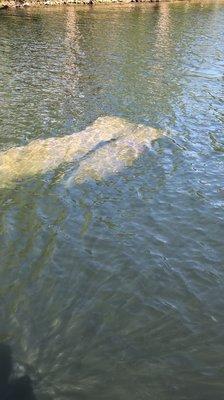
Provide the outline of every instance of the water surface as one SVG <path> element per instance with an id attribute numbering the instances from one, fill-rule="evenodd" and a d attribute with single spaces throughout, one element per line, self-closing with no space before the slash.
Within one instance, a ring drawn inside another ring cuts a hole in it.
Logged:
<path id="1" fill-rule="evenodd" d="M 0 258 L 0 339 L 11 344 L 18 370 L 25 370 L 33 379 L 38 400 L 87 399 L 128 400 L 222 400 L 224 391 L 223 375 L 224 367 L 224 271 L 223 267 L 224 207 L 224 110 L 223 106 L 224 74 L 224 2 L 184 3 L 103 7 L 67 7 L 4 11 L 0 15 L 0 150 L 23 145 L 34 139 L 62 136 L 84 128 L 101 116 L 110 115 L 169 131 L 171 135 L 161 138 L 131 166 L 99 182 L 86 182 L 80 185 L 65 185 L 73 167 L 65 164 L 53 171 L 25 179 L 15 186 L 1 189 Z"/>

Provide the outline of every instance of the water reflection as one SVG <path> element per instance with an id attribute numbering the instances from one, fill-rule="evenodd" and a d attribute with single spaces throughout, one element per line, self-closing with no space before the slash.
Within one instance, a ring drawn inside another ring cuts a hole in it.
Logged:
<path id="1" fill-rule="evenodd" d="M 75 99 L 82 98 L 82 94 L 79 79 L 81 73 L 79 65 L 79 57 L 83 56 L 79 43 L 80 39 L 80 34 L 78 24 L 78 16 L 75 8 L 71 6 L 67 9 L 66 16 L 66 27 L 64 43 L 65 45 L 65 50 L 64 71 L 63 78 L 65 82 L 66 87 L 65 92 L 66 100 L 66 108 L 73 107 L 73 103 Z"/>
<path id="2" fill-rule="evenodd" d="M 159 17 L 156 30 L 157 31 L 156 40 L 156 46 L 158 50 L 162 47 L 163 47 L 165 52 L 169 50 L 169 45 L 172 43 L 170 39 L 169 41 L 170 27 L 170 8 L 168 3 L 164 2 L 158 6 Z"/>

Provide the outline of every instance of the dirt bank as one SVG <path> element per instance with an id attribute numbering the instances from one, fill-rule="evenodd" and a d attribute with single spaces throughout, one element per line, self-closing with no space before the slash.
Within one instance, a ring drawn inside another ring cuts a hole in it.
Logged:
<path id="1" fill-rule="evenodd" d="M 150 3 L 162 1 L 168 1 L 166 0 L 0 0 L 0 9 L 15 8 L 20 8 L 34 6 L 50 6 L 68 4 L 86 4 L 88 5 L 104 3 L 105 4 L 111 4 L 115 3 L 117 4 L 122 3 L 124 4 L 140 2 L 146 3 Z"/>

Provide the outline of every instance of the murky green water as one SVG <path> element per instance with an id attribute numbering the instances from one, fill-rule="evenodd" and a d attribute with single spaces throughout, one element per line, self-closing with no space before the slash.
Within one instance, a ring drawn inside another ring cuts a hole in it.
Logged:
<path id="1" fill-rule="evenodd" d="M 121 7 L 76 8 L 70 7 L 0 12 L 0 150 L 28 143 L 31 139 L 65 135 L 85 127 L 103 114 L 123 117 L 130 121 L 169 130 L 172 135 L 160 139 L 130 167 L 98 183 L 90 182 L 69 187 L 64 184 L 72 167 L 64 165 L 53 172 L 24 180 L 14 187 L 1 190 L 0 259 L 0 338 L 11 344 L 15 359 L 34 380 L 38 400 L 56 399 L 119 400 L 222 400 L 224 395 L 224 210 L 224 106 L 224 3 L 185 3 Z"/>

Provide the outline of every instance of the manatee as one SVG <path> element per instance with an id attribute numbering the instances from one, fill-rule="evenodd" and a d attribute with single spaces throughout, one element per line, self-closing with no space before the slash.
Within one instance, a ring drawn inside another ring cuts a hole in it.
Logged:
<path id="1" fill-rule="evenodd" d="M 74 175 L 68 179 L 68 183 L 74 180 L 75 183 L 81 183 L 89 179 L 93 179 L 97 180 L 102 179 L 109 175 L 118 173 L 124 167 L 132 164 L 144 150 L 146 146 L 149 147 L 152 142 L 164 134 L 162 131 L 142 125 L 134 124 L 118 117 L 107 116 L 99 118 L 91 125 L 84 130 L 73 134 L 57 138 L 39 139 L 31 141 L 27 146 L 15 147 L 0 153 L 0 187 L 6 187 L 14 183 L 27 178 L 54 170 L 62 164 L 71 163 L 78 163 L 78 167 Z"/>
<path id="2" fill-rule="evenodd" d="M 39 139 L 31 141 L 27 146 L 15 147 L 0 153 L 0 187 L 5 187 L 19 180 L 33 176 L 37 174 L 43 174 L 55 169 L 63 163 L 69 163 L 77 161 L 90 152 L 98 145 L 119 137 L 133 130 L 133 124 L 117 117 L 107 116 L 99 118 L 90 126 L 83 131 L 62 137 L 57 138 Z"/>
<path id="3" fill-rule="evenodd" d="M 78 169 L 75 172 L 67 181 L 68 186 L 73 182 L 77 184 L 80 184 L 86 181 L 93 180 L 99 181 L 109 176 L 117 174 L 125 167 L 132 165 L 146 149 L 151 147 L 152 142 L 166 134 L 163 131 L 153 128 L 140 125 L 135 125 L 133 124 L 131 129 L 115 140 L 111 141 L 105 146 L 99 148 L 88 157 L 80 161 Z"/>

